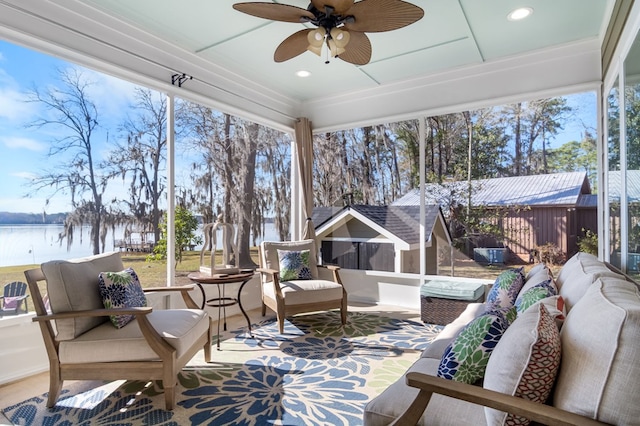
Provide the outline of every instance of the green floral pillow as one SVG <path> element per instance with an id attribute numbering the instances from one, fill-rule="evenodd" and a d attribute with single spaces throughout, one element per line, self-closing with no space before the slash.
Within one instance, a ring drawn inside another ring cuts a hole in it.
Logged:
<path id="1" fill-rule="evenodd" d="M 138 276 L 131 267 L 119 272 L 101 272 L 99 275 L 99 288 L 105 309 L 120 308 L 143 307 L 147 306 L 147 300 L 140 284 Z M 110 319 L 113 325 L 117 328 L 122 328 L 134 319 L 134 315 L 111 315 Z"/>
<path id="2" fill-rule="evenodd" d="M 501 308 L 509 308 L 513 306 L 518 295 L 524 284 L 524 278 L 523 268 L 515 268 L 504 271 L 497 277 L 492 287 L 487 296 L 487 299 L 485 303 L 487 312 L 488 311 Z"/>
<path id="3" fill-rule="evenodd" d="M 539 301 L 548 297 L 557 295 L 557 291 L 551 280 L 549 279 L 528 289 L 520 294 L 518 296 L 515 302 L 515 307 L 519 315 Z"/>
<path id="4" fill-rule="evenodd" d="M 515 307 L 487 311 L 469 323 L 447 347 L 441 359 L 436 376 L 456 381 L 472 384 L 484 377 L 484 373 L 491 353 L 510 324 L 516 319 Z"/>
<path id="5" fill-rule="evenodd" d="M 283 250 L 277 249 L 278 254 L 280 271 L 280 281 L 299 280 L 305 280 L 312 279 L 309 260 L 310 254 L 310 250 L 294 251 Z"/>

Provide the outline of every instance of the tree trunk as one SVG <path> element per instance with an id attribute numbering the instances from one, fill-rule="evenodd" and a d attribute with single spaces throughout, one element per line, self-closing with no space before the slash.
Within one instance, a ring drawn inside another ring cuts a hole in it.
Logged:
<path id="1" fill-rule="evenodd" d="M 245 163 L 241 169 L 245 172 L 244 177 L 240 179 L 240 184 L 238 202 L 238 206 L 240 210 L 238 216 L 238 239 L 237 266 L 244 268 L 252 268 L 256 266 L 251 257 L 250 252 L 250 238 L 252 210 L 253 206 L 254 198 L 255 174 L 257 153 L 258 125 L 253 123 L 245 123 L 247 130 L 243 133 L 245 134 L 243 142 Z"/>

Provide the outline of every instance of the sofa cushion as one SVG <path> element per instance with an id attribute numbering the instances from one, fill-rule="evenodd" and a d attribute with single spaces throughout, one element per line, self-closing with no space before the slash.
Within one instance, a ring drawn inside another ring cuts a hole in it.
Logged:
<path id="1" fill-rule="evenodd" d="M 146 297 L 140 284 L 138 276 L 132 268 L 128 268 L 118 272 L 100 272 L 98 281 L 100 293 L 103 301 L 104 307 L 108 309 L 113 308 L 122 308 L 143 307 L 147 306 Z M 123 327 L 134 319 L 134 315 L 111 315 L 110 318 L 112 324 L 117 328 Z"/>
<path id="2" fill-rule="evenodd" d="M 556 280 L 556 284 L 560 294 L 563 298 L 565 302 L 568 313 L 585 293 L 592 283 L 599 277 L 608 277 L 621 278 L 622 276 L 612 271 L 602 262 L 596 256 L 583 252 L 579 252 L 567 261 L 560 271 Z"/>
<path id="3" fill-rule="evenodd" d="M 74 340 L 60 342 L 60 362 L 65 363 L 86 363 L 88 359 L 96 362 L 131 361 L 146 361 L 159 359 L 157 355 L 145 341 L 137 321 L 135 320 L 125 327 L 117 329 L 107 322 L 85 333 Z M 146 315 L 150 323 L 157 330 L 163 330 L 161 335 L 166 342 L 176 349 L 176 358 L 180 357 L 209 329 L 209 315 L 204 311 L 195 309 L 156 310 Z"/>
<path id="4" fill-rule="evenodd" d="M 554 383 L 560 362 L 561 346 L 559 332 L 553 318 L 542 304 L 538 304 L 532 308 L 521 314 L 507 330 L 492 353 L 487 365 L 484 380 L 484 388 L 542 403 L 546 402 Z M 527 425 L 531 422 L 528 419 L 486 407 L 485 412 L 488 425 Z"/>
<path id="5" fill-rule="evenodd" d="M 417 424 L 423 426 L 475 426 L 484 422 L 484 412 L 482 406 L 437 394 L 433 394 L 427 407 Z M 397 381 L 390 385 L 378 396 L 369 402 L 365 408 L 363 418 L 365 426 L 379 426 L 388 425 L 406 409 L 418 394 L 418 389 L 407 385 L 403 375 Z M 409 368 L 408 372 L 419 372 L 436 376 L 439 360 L 428 358 L 421 358 Z"/>
<path id="6" fill-rule="evenodd" d="M 530 276 L 526 279 L 524 284 L 520 292 L 525 291 L 533 287 L 546 282 L 551 281 L 556 289 L 557 291 L 557 287 L 551 271 L 548 267 L 544 266 L 546 267 L 541 269 L 536 273 Z"/>
<path id="7" fill-rule="evenodd" d="M 515 316 L 515 308 L 504 308 L 486 312 L 475 319 L 464 328 L 446 349 L 441 359 L 437 374 L 439 377 L 471 384 L 475 383 L 484 376 L 484 372 L 491 353 Z"/>
<path id="8" fill-rule="evenodd" d="M 446 325 L 433 341 L 430 342 L 421 355 L 423 357 L 435 358 L 439 361 L 447 347 L 463 328 L 473 320 L 485 312 L 485 308 L 484 303 L 470 303 L 460 315 L 452 322 Z"/>
<path id="9" fill-rule="evenodd" d="M 523 286 L 524 282 L 523 268 L 514 268 L 502 272 L 496 279 L 492 287 L 487 296 L 487 299 L 485 303 L 487 312 L 488 311 L 499 308 L 509 308 L 513 306 L 518 294 Z"/>
<path id="10" fill-rule="evenodd" d="M 545 270 L 549 271 L 549 269 L 547 265 L 543 262 L 541 262 L 532 267 L 525 276 L 525 281 L 527 281 L 532 277 L 541 271 Z"/>
<path id="11" fill-rule="evenodd" d="M 554 406 L 584 415 L 606 423 L 625 425 L 638 423 L 640 416 L 640 405 L 637 400 L 640 393 L 640 302 L 640 292 L 634 284 L 622 279 L 608 277 L 598 279 L 586 289 L 585 294 L 568 313 L 561 332 L 562 350 L 562 360 L 554 394 Z"/>
<path id="12" fill-rule="evenodd" d="M 279 261 L 280 281 L 296 280 L 301 279 L 312 279 L 309 263 L 310 250 L 281 250 L 277 250 Z"/>
<path id="13" fill-rule="evenodd" d="M 52 312 L 56 313 L 81 310 L 104 309 L 98 286 L 98 274 L 102 271 L 119 271 L 124 269 L 119 252 L 113 252 L 95 256 L 70 260 L 57 260 L 44 263 L 40 267 L 47 281 L 47 291 Z M 58 333 L 56 337 L 59 341 L 72 339 L 108 320 L 107 317 L 82 318 L 55 320 Z"/>

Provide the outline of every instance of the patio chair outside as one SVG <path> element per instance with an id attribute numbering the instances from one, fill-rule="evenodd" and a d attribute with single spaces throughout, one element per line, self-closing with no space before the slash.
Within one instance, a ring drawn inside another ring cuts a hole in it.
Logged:
<path id="1" fill-rule="evenodd" d="M 29 296 L 27 293 L 27 283 L 16 281 L 6 284 L 4 288 L 3 294 L 0 298 L 0 316 L 9 315 L 16 315 L 20 313 L 28 313 L 28 306 L 27 299 Z"/>

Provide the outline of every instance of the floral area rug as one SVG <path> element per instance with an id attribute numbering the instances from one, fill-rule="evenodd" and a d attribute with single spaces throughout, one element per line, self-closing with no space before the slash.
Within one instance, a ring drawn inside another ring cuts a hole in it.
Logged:
<path id="1" fill-rule="evenodd" d="M 357 312 L 349 313 L 347 326 L 341 327 L 338 311 L 292 317 L 285 325 L 285 332 L 280 336 L 275 320 L 266 320 L 253 326 L 253 338 L 248 335 L 246 328 L 231 333 L 231 337 L 222 342 L 221 351 L 212 350 L 214 362 L 208 364 L 203 361 L 201 352 L 180 374 L 176 394 L 177 405 L 173 411 L 165 411 L 161 383 L 133 381 L 99 382 L 76 382 L 64 387 L 56 406 L 50 410 L 46 408 L 46 393 L 2 410 L 5 416 L 16 425 L 265 425 L 360 425 L 365 404 L 402 375 L 443 327 L 373 313 Z"/>

